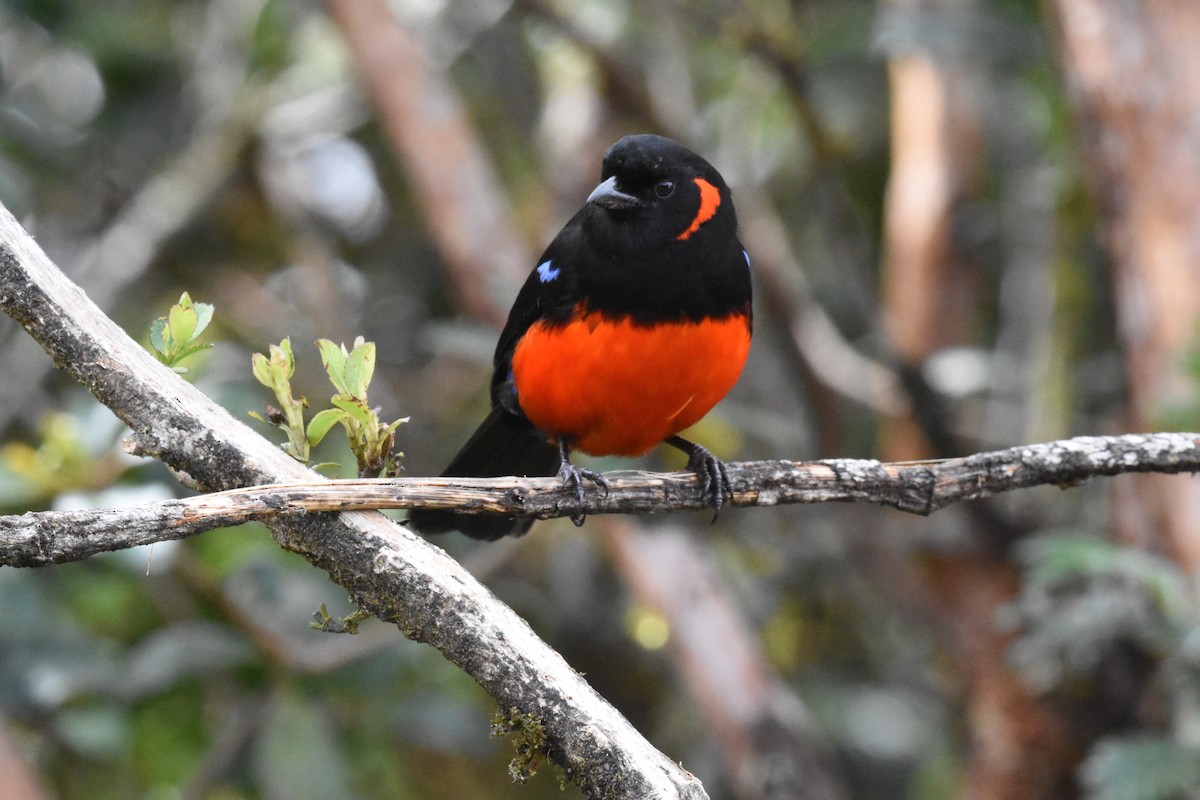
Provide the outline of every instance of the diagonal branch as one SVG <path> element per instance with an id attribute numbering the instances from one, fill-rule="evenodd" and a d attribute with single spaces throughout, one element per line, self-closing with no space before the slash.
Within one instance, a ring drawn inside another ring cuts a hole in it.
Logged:
<path id="1" fill-rule="evenodd" d="M 366 610 L 400 628 L 410 639 L 430 644 L 475 679 L 508 715 L 538 721 L 545 732 L 549 755 L 590 798 L 707 798 L 699 780 L 654 748 L 518 616 L 447 554 L 374 512 L 274 517 L 267 522 L 279 544 L 324 570 Z M 51 262 L 7 210 L 0 205 L 0 307 L 22 325 L 58 365 L 87 387 L 132 429 L 132 440 L 137 451 L 160 459 L 207 490 L 219 490 L 264 483 L 310 481 L 317 477 L 147 354 L 69 281 Z"/>
<path id="2" fill-rule="evenodd" d="M 564 491 L 558 478 L 396 478 L 277 483 L 114 509 L 94 509 L 60 512 L 32 512 L 18 516 L 0 517 L 0 565 L 37 566 L 80 560 L 100 552 L 183 538 L 216 528 L 257 520 L 301 516 L 309 513 L 390 509 L 437 508 L 548 518 L 574 515 L 578 512 L 573 492 Z M 1076 438 L 930 462 L 882 463 L 874 460 L 836 459 L 813 462 L 763 461 L 728 465 L 734 489 L 728 505 L 741 507 L 842 501 L 875 503 L 924 516 L 954 503 L 1040 485 L 1074 486 L 1100 476 L 1137 472 L 1175 473 L 1200 471 L 1200 433 L 1154 433 Z M 609 492 L 587 492 L 583 507 L 586 514 L 638 513 L 651 514 L 706 509 L 708 504 L 693 473 L 608 473 Z"/>

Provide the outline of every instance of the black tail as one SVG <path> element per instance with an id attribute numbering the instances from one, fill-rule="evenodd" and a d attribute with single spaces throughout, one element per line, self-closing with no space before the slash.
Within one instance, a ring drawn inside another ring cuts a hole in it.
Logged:
<path id="1" fill-rule="evenodd" d="M 553 476 L 561 463 L 558 448 L 539 436 L 527 421 L 500 408 L 494 408 L 442 474 L 447 477 Z M 472 538 L 491 541 L 509 535 L 518 536 L 526 533 L 534 520 L 485 514 L 468 514 L 442 510 L 413 510 L 409 516 L 410 526 L 423 534 L 439 533 L 455 529 Z"/>

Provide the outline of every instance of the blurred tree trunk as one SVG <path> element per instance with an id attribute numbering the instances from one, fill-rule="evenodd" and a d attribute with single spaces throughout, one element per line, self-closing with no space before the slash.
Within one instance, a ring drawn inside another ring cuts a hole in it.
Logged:
<path id="1" fill-rule="evenodd" d="M 1172 406 L 1196 406 L 1195 384 L 1187 379 L 1183 355 L 1197 345 L 1197 316 L 1200 311 L 1200 4 L 1190 0 L 1056 0 L 1051 5 L 1066 85 L 1076 112 L 1080 140 L 1111 258 L 1120 338 L 1125 350 L 1130 405 L 1129 428 L 1154 429 L 1164 410 Z M 1128 541 L 1171 551 L 1189 573 L 1200 569 L 1200 483 L 1161 476 L 1146 476 L 1124 484 L 1114 511 L 1121 535 Z"/>
<path id="2" fill-rule="evenodd" d="M 882 299 L 885 326 L 894 352 L 906 368 L 917 369 L 936 350 L 968 341 L 976 319 L 978 280 L 970 262 L 956 250 L 952 228 L 956 206 L 974 191 L 982 153 L 977 111 L 970 105 L 971 88 L 968 70 L 954 68 L 926 48 L 928 41 L 901 42 L 893 50 L 888 66 L 891 101 L 891 168 L 885 201 L 884 232 L 885 261 L 882 278 Z M 901 460 L 948 454 L 932 452 L 914 418 L 906 418 L 886 428 L 881 447 L 885 458 Z M 890 13 L 891 26 L 903 36 L 915 38 L 923 20 L 935 14 L 940 18 L 954 16 L 944 3 L 896 0 Z"/>
<path id="3" fill-rule="evenodd" d="M 889 9 L 888 29 L 904 38 L 893 45 L 888 67 L 892 106 L 892 165 L 885 202 L 882 304 L 890 343 L 905 368 L 918 370 L 928 357 L 941 348 L 971 341 L 980 303 L 978 271 L 956 247 L 953 226 L 957 206 L 977 192 L 983 156 L 979 109 L 972 105 L 976 64 L 961 35 L 948 37 L 968 12 L 963 3 L 940 0 L 896 0 Z M 988 545 L 1003 538 L 975 515 L 975 552 L 930 553 L 924 560 L 923 577 L 944 642 L 961 672 L 969 746 L 962 796 L 974 800 L 1019 800 L 1069 796 L 1073 770 L 1081 753 L 1066 723 L 1047 710 L 1005 661 L 1010 636 L 996 629 L 996 611 L 1016 598 L 1018 575 L 1000 548 Z M 900 460 L 942 456 L 922 434 L 916 416 L 884 428 L 880 449 L 886 458 Z"/>

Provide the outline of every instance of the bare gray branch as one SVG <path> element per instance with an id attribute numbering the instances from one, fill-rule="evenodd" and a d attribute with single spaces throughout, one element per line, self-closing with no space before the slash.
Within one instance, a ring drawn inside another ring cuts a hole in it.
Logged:
<path id="1" fill-rule="evenodd" d="M 557 478 L 399 478 L 270 484 L 124 508 L 61 512 L 38 512 L 0 518 L 0 565 L 36 566 L 80 560 L 97 553 L 190 536 L 211 529 L 250 521 L 313 513 L 386 509 L 451 508 L 476 512 L 551 518 L 576 514 L 574 493 L 563 491 Z M 730 464 L 734 490 L 729 506 L 750 506 L 841 501 L 877 503 L 924 515 L 956 502 L 1039 485 L 1073 486 L 1096 477 L 1132 472 L 1200 472 L 1200 433 L 1158 433 L 1076 438 L 930 462 L 890 464 L 869 460 L 838 459 L 813 462 L 770 461 Z M 588 514 L 634 513 L 650 514 L 707 509 L 694 474 L 608 473 L 610 492 L 587 492 L 583 509 Z"/>

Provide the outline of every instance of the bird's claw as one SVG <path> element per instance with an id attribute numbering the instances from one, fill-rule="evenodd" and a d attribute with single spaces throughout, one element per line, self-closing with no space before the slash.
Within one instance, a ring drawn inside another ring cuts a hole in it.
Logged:
<path id="1" fill-rule="evenodd" d="M 578 510 L 570 516 L 572 523 L 578 527 L 584 524 L 585 516 L 583 512 L 584 502 L 584 489 L 583 484 L 585 480 L 590 481 L 602 490 L 605 497 L 609 495 L 610 487 L 608 481 L 602 474 L 590 469 L 576 466 L 565 459 L 560 467 L 559 474 L 563 479 L 563 489 L 573 489 Z"/>
<path id="2" fill-rule="evenodd" d="M 733 494 L 732 483 L 726 465 L 706 448 L 694 443 L 689 454 L 688 469 L 696 474 L 700 479 L 702 496 L 710 497 L 714 512 L 713 521 L 717 519 L 726 499 Z"/>

